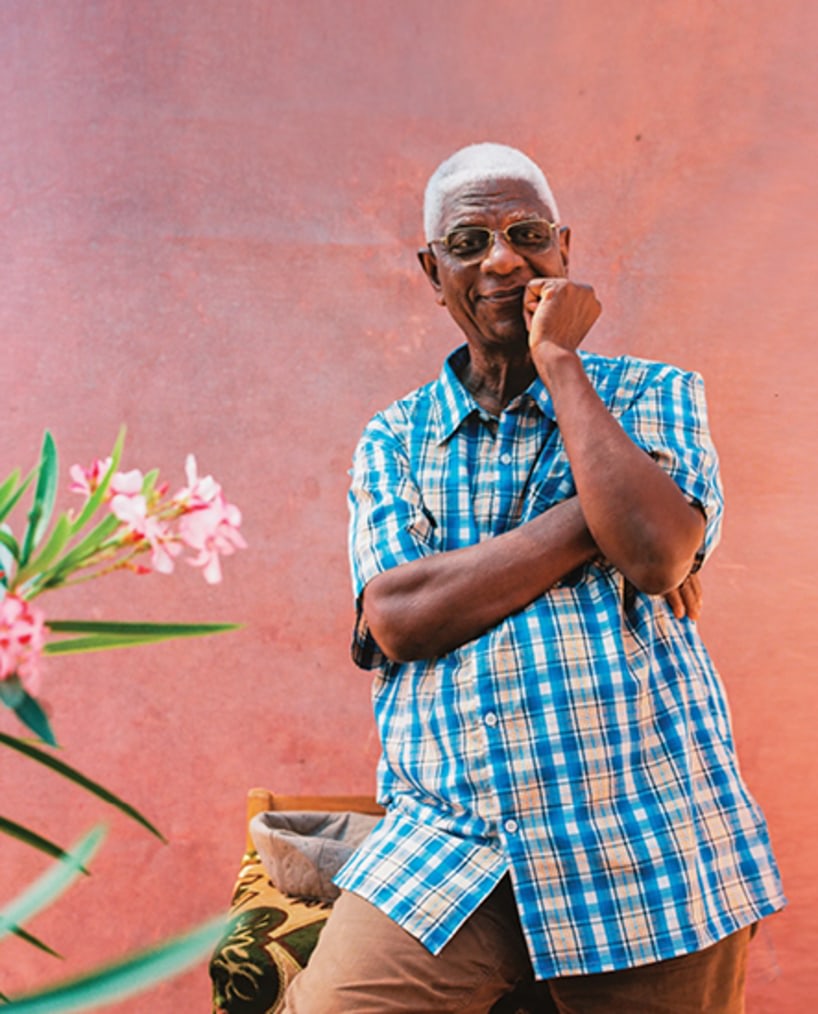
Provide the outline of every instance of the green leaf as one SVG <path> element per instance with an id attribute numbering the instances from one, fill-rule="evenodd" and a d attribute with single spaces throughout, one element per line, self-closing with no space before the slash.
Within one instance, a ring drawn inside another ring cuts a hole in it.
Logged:
<path id="1" fill-rule="evenodd" d="M 15 580 L 15 586 L 25 582 L 33 574 L 45 571 L 64 548 L 72 533 L 72 524 L 68 514 L 63 514 L 59 518 L 46 544 L 40 553 L 30 560 L 28 564 L 20 569 Z"/>
<path id="2" fill-rule="evenodd" d="M 118 468 L 124 446 L 126 428 L 122 425 L 111 453 L 111 464 L 96 490 L 89 498 L 80 514 L 72 527 L 72 534 L 76 534 L 85 525 L 100 506 L 107 491 L 112 478 Z"/>
<path id="3" fill-rule="evenodd" d="M 27 931 L 18 927 L 13 930 L 14 935 L 36 948 L 56 958 L 62 959 L 63 956 L 40 939 Z"/>
<path id="4" fill-rule="evenodd" d="M 28 518 L 28 524 L 23 541 L 23 547 L 20 559 L 21 565 L 25 566 L 34 547 L 38 544 L 50 522 L 56 496 L 58 471 L 58 462 L 56 446 L 50 431 L 45 431 L 39 468 L 38 479 L 33 503 Z"/>
<path id="5" fill-rule="evenodd" d="M 28 996 L 12 1000 L 3 1010 L 15 1014 L 70 1014 L 74 1012 L 91 1010 L 104 1004 L 123 1000 L 144 990 L 191 967 L 211 952 L 225 931 L 224 916 L 208 922 L 188 933 L 77 978 Z"/>
<path id="6" fill-rule="evenodd" d="M 7 818 L 0 816 L 0 833 L 4 833 L 29 846 L 54 858 L 62 859 L 68 855 L 59 845 L 31 830 Z"/>
<path id="7" fill-rule="evenodd" d="M 71 572 L 83 565 L 86 561 L 118 527 L 120 522 L 113 514 L 109 514 L 93 528 L 89 534 L 47 572 L 37 584 L 43 589 L 60 584 Z"/>
<path id="8" fill-rule="evenodd" d="M 143 826 L 162 841 L 167 841 L 159 830 L 135 808 L 98 783 L 90 779 L 74 768 L 34 745 L 16 737 L 0 732 L 0 743 L 47 767 L 116 808 Z"/>
<path id="9" fill-rule="evenodd" d="M 13 711 L 23 702 L 25 693 L 18 675 L 14 674 L 0 681 L 0 701 Z"/>
<path id="10" fill-rule="evenodd" d="M 13 488 L 12 478 L 19 481 L 19 470 L 17 470 L 7 479 L 2 488 L 2 497 L 0 497 L 0 522 L 2 522 L 12 511 L 30 484 L 36 472 L 35 468 L 17 489 L 12 492 Z"/>
<path id="11" fill-rule="evenodd" d="M 159 469 L 153 469 L 144 476 L 143 483 L 142 492 L 147 498 L 153 493 L 159 474 Z"/>
<path id="12" fill-rule="evenodd" d="M 0 701 L 15 712 L 19 720 L 45 742 L 50 745 L 56 746 L 57 742 L 47 717 L 40 705 L 23 687 L 18 676 L 15 674 L 0 681 Z"/>
<path id="13" fill-rule="evenodd" d="M 21 474 L 19 469 L 15 469 L 0 486 L 0 509 L 1 511 L 6 501 L 12 494 L 15 488 L 20 481 Z"/>
<path id="14" fill-rule="evenodd" d="M 237 624 L 186 624 L 138 623 L 82 621 L 46 621 L 46 626 L 55 633 L 72 633 L 88 635 L 47 642 L 43 652 L 50 654 L 65 654 L 106 650 L 187 637 L 207 636 L 239 629 Z"/>
<path id="15" fill-rule="evenodd" d="M 46 626 L 56 633 L 96 633 L 110 635 L 137 635 L 174 637 L 197 636 L 239 629 L 240 624 L 222 623 L 195 623 L 197 624 L 73 620 L 46 620 Z"/>
<path id="16" fill-rule="evenodd" d="M 20 555 L 20 549 L 16 539 L 14 537 L 10 531 L 4 529 L 0 529 L 0 542 L 9 552 L 15 561 L 19 561 Z"/>
<path id="17" fill-rule="evenodd" d="M 81 874 L 87 873 L 86 866 L 99 847 L 106 834 L 104 826 L 98 825 L 89 832 L 67 852 L 62 852 L 59 862 L 50 868 L 11 902 L 0 911 L 0 937 L 15 931 L 62 894 Z"/>

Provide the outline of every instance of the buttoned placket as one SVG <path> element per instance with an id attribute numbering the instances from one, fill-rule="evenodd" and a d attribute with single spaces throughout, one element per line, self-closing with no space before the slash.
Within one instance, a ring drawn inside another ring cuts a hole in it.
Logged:
<path id="1" fill-rule="evenodd" d="M 501 627 L 490 635 L 492 642 L 491 650 L 486 656 L 492 668 L 493 679 L 484 681 L 481 704 L 483 725 L 487 739 L 489 759 L 498 830 L 509 848 L 509 839 L 518 835 L 521 829 L 520 818 L 516 808 L 516 794 L 514 790 L 511 758 L 507 755 L 509 723 L 513 724 L 520 705 L 511 697 L 503 702 L 499 688 L 500 684 L 513 679 L 514 664 L 508 631 Z"/>
<path id="2" fill-rule="evenodd" d="M 525 394 L 509 406 L 493 423 L 491 445 L 485 434 L 479 461 L 485 470 L 480 477 L 481 488 L 488 482 L 492 490 L 490 514 L 475 518 L 481 533 L 493 536 L 502 534 L 519 521 L 523 505 L 517 501 L 539 451 L 537 410 Z M 492 668 L 494 679 L 480 682 L 478 689 L 483 731 L 487 741 L 497 827 L 508 848 L 521 831 L 520 817 L 516 810 L 516 796 L 512 785 L 513 779 L 500 773 L 510 771 L 510 759 L 505 756 L 506 747 L 503 723 L 514 722 L 515 701 L 502 702 L 495 687 L 513 675 L 514 659 L 509 657 L 511 651 L 508 632 L 502 626 L 492 634 L 492 650 L 487 659 Z"/>
<path id="3" fill-rule="evenodd" d="M 462 733 L 464 748 L 459 759 L 466 773 L 466 780 L 471 786 L 477 801 L 476 813 L 490 824 L 497 824 L 499 817 L 495 795 L 492 789 L 491 771 L 488 759 L 487 729 L 485 725 L 485 716 L 482 712 L 475 677 L 474 656 L 468 655 L 462 659 L 461 664 L 453 675 L 454 689 L 456 702 L 455 709 L 463 724 Z"/>

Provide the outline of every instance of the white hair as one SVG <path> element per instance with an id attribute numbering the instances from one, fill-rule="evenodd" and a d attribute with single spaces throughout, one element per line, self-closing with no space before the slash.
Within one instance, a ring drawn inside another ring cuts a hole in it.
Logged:
<path id="1" fill-rule="evenodd" d="M 489 142 L 483 142 L 469 145 L 460 149 L 440 164 L 430 178 L 426 187 L 424 202 L 424 229 L 427 242 L 436 239 L 445 199 L 453 192 L 467 184 L 502 179 L 509 179 L 527 182 L 532 185 L 538 195 L 549 208 L 555 219 L 559 221 L 559 213 L 553 194 L 543 171 L 524 153 L 510 146 Z"/>

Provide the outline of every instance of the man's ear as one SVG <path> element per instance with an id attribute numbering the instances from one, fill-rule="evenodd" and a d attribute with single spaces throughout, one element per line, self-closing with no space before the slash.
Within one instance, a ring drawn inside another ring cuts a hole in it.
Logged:
<path id="1" fill-rule="evenodd" d="M 570 227 L 566 226 L 561 226 L 558 233 L 559 239 L 559 249 L 567 278 L 569 263 L 569 253 L 571 233 Z"/>
<path id="2" fill-rule="evenodd" d="M 435 291 L 438 304 L 444 306 L 445 302 L 440 281 L 437 261 L 431 249 L 427 248 L 423 248 L 418 251 L 418 258 L 423 270 Z"/>

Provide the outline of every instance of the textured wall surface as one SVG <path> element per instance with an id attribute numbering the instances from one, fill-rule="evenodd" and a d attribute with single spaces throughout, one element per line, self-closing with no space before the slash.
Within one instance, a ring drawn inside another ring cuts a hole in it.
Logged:
<path id="1" fill-rule="evenodd" d="M 212 590 L 188 567 L 172 577 L 124 577 L 44 601 L 54 616 L 241 621 L 239 634 L 177 646 L 49 661 L 44 694 L 67 759 L 144 809 L 170 839 L 166 847 L 75 790 L 11 757 L 0 758 L 1 811 L 69 844 L 101 818 L 111 829 L 92 875 L 31 927 L 69 959 L 63 966 L 12 939 L 0 944 L 0 990 L 13 994 L 182 930 L 225 906 L 243 840 L 243 796 L 252 783 L 314 791 L 368 791 L 377 754 L 366 679 L 347 658 L 352 612 L 346 563 L 346 470 L 360 429 L 374 410 L 432 376 L 459 338 L 416 267 L 422 187 L 435 164 L 462 143 L 491 138 L 521 146 L 547 168 L 573 235 L 573 274 L 597 286 L 605 311 L 587 346 L 672 361 L 704 374 L 729 500 L 724 542 L 705 573 L 704 632 L 730 692 L 744 773 L 767 815 L 792 904 L 768 923 L 754 945 L 748 1011 L 796 1014 L 812 1008 L 816 991 L 816 686 L 815 391 L 818 384 L 816 270 L 818 131 L 818 7 L 809 0 L 517 0 L 513 3 L 370 0 L 1 0 L 0 10 L 1 473 L 33 463 L 45 426 L 58 438 L 64 467 L 107 453 L 122 422 L 128 425 L 127 467 L 156 468 L 175 486 L 190 450 L 243 510 L 248 550 L 226 561 L 224 585 Z M 202 968 L 116 1010 L 165 1014 L 207 1010 L 208 984 Z M 0 903 L 44 867 L 32 854 L 5 838 L 0 844 Z M 17 731 L 12 715 L 2 714 L 0 729 Z"/>

